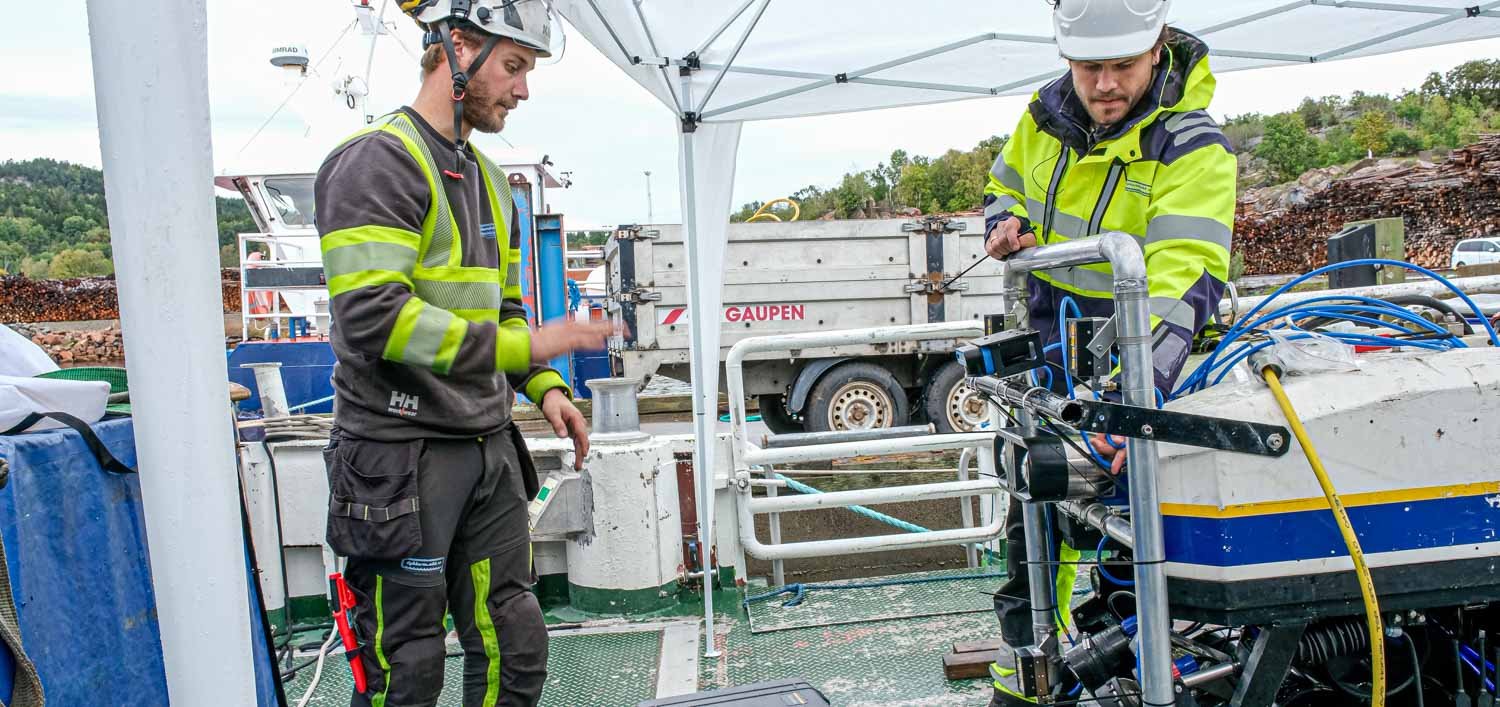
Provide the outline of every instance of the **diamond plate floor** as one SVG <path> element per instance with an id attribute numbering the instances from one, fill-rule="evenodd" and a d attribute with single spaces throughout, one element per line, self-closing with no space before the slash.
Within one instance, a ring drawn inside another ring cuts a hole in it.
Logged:
<path id="1" fill-rule="evenodd" d="M 905 619 L 992 611 L 992 598 L 982 591 L 993 591 L 1004 581 L 1003 572 L 998 568 L 948 570 L 902 576 L 819 583 L 807 588 L 801 602 L 794 606 L 782 606 L 795 595 L 787 593 L 751 603 L 749 607 L 749 619 L 752 633 L 759 634 L 795 628 L 842 625 L 892 619 Z"/>
<path id="2" fill-rule="evenodd" d="M 948 681 L 943 677 L 942 656 L 954 642 L 984 640 L 998 636 L 998 626 L 991 612 L 976 609 L 1001 582 L 987 569 L 923 573 L 879 579 L 883 580 L 965 575 L 958 579 L 869 589 L 811 590 L 793 621 L 777 615 L 785 598 L 770 600 L 755 608 L 757 623 L 777 621 L 775 631 L 752 633 L 751 618 L 735 601 L 721 594 L 716 604 L 725 611 L 715 617 L 715 642 L 722 654 L 716 658 L 698 658 L 698 689 L 708 690 L 796 676 L 816 685 L 836 705 L 855 707 L 986 706 L 991 692 L 986 680 Z M 549 676 L 542 704 L 551 707 L 630 707 L 655 696 L 662 641 L 661 616 L 636 631 L 586 634 L 569 631 L 554 632 L 549 641 Z M 347 663 L 337 654 L 327 660 L 324 677 L 308 707 L 347 706 L 351 687 Z M 439 706 L 460 707 L 461 659 L 448 659 L 446 666 L 447 685 Z M 308 669 L 286 686 L 289 697 L 295 704 L 312 678 Z M 684 604 L 682 614 L 691 618 L 692 606 Z M 609 631 L 630 630 L 615 623 Z"/>
<path id="3" fill-rule="evenodd" d="M 661 630 L 649 630 L 618 633 L 578 634 L 566 633 L 551 635 L 548 644 L 548 677 L 541 703 L 544 707 L 628 706 L 656 697 L 656 679 Z M 325 662 L 324 673 L 307 707 L 346 707 L 353 688 L 348 664 L 341 655 L 331 655 Z M 462 707 L 463 658 L 451 657 L 445 661 L 445 686 L 438 707 Z M 286 685 L 287 697 L 295 704 L 305 692 L 312 678 L 313 669 L 306 669 Z M 457 645 L 449 645 L 449 653 L 457 652 Z"/>

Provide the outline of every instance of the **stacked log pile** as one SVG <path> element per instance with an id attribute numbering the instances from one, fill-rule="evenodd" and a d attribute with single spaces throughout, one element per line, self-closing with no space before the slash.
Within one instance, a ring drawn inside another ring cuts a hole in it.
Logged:
<path id="1" fill-rule="evenodd" d="M 32 280 L 22 276 L 6 276 L 0 279 L 0 322 L 78 321 L 111 319 L 119 317 L 115 281 L 111 278 L 88 278 L 64 280 Z"/>
<path id="2" fill-rule="evenodd" d="M 1448 160 L 1439 164 L 1368 160 L 1341 174 L 1315 169 L 1294 185 L 1248 192 L 1239 199 L 1233 249 L 1244 254 L 1247 275 L 1307 272 L 1326 263 L 1326 240 L 1348 222 L 1376 218 L 1403 217 L 1407 260 L 1427 267 L 1447 269 L 1454 244 L 1461 239 L 1500 232 L 1500 135 L 1491 135 L 1474 144 L 1453 152 Z"/>
<path id="3" fill-rule="evenodd" d="M 109 320 L 119 318 L 116 282 L 112 277 L 83 278 L 64 280 L 33 280 L 20 275 L 0 276 L 0 323 Z M 236 312 L 240 310 L 240 288 L 237 270 L 223 270 L 221 292 L 223 312 Z"/>
<path id="4" fill-rule="evenodd" d="M 43 326 L 18 324 L 13 326 L 16 331 L 40 346 L 55 361 L 64 366 L 89 363 L 103 363 L 117 365 L 124 360 L 124 348 L 120 328 L 116 325 L 103 330 L 83 332 L 77 331 L 56 331 Z"/>

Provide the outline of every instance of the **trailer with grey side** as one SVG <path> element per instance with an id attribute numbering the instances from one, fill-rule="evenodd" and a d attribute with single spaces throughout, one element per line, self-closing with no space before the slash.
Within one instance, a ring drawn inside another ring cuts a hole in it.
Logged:
<path id="1" fill-rule="evenodd" d="M 982 217 L 732 224 L 729 228 L 723 291 L 720 361 L 739 340 L 754 336 L 981 319 L 1001 308 L 1001 265 L 984 257 Z M 963 383 L 962 369 L 951 356 L 957 340 L 837 347 L 752 358 L 745 363 L 745 393 L 758 399 L 765 424 L 776 432 L 848 430 L 899 426 L 928 420 L 941 431 L 971 431 L 984 420 L 985 406 Z M 621 227 L 605 246 L 610 315 L 623 323 L 624 334 L 610 341 L 611 364 L 616 375 L 689 379 L 689 319 L 684 229 L 678 225 Z M 948 284 L 957 275 L 977 262 L 971 272 Z"/>

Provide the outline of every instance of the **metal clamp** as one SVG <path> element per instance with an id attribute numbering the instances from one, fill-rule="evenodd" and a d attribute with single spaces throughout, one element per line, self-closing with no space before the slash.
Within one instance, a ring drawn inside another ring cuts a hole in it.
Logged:
<path id="1" fill-rule="evenodd" d="M 951 233 L 963 232 L 967 230 L 967 222 L 938 216 L 930 216 L 902 224 L 901 229 L 904 232 Z"/>
<path id="2" fill-rule="evenodd" d="M 615 296 L 616 300 L 623 303 L 641 304 L 643 303 L 660 301 L 662 298 L 662 294 L 643 287 L 639 287 L 626 291 L 624 291 Z"/>
<path id="3" fill-rule="evenodd" d="M 1095 336 L 1089 341 L 1086 347 L 1089 352 L 1099 357 L 1107 356 L 1116 343 L 1118 336 L 1118 328 L 1117 317 L 1112 315 L 1099 329 Z"/>
<path id="4" fill-rule="evenodd" d="M 637 225 L 626 225 L 618 227 L 614 235 L 616 241 L 639 241 L 643 240 L 650 241 L 659 239 L 661 234 L 658 229 L 646 229 Z"/>
<path id="5" fill-rule="evenodd" d="M 912 294 L 939 294 L 947 292 L 962 292 L 969 290 L 969 282 L 951 282 L 945 286 L 943 283 L 944 277 L 942 273 L 930 273 L 925 277 L 913 280 L 903 287 L 903 291 Z"/>

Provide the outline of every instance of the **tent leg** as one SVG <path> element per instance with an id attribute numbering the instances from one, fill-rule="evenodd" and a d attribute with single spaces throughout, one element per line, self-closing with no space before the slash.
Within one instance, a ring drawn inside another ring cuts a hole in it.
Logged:
<path id="1" fill-rule="evenodd" d="M 703 577 L 705 657 L 715 658 L 720 655 L 715 643 L 713 605 L 713 582 L 716 571 L 713 554 L 713 517 L 715 506 L 714 473 L 710 448 L 714 441 L 715 424 L 717 420 L 717 386 L 706 386 L 705 359 L 717 365 L 717 346 L 713 346 L 711 354 L 702 353 L 702 330 L 705 325 L 698 303 L 703 294 L 701 286 L 697 255 L 699 249 L 696 206 L 694 133 L 684 133 L 683 138 L 686 243 L 689 263 L 694 265 L 689 270 L 690 335 L 694 344 L 691 360 L 691 375 L 694 391 L 694 424 L 699 515 L 699 543 L 704 571 Z M 686 77 L 683 82 L 684 95 L 691 87 Z"/>
<path id="2" fill-rule="evenodd" d="M 202 237 L 215 231 L 212 177 L 205 0 L 147 0 L 125 3 L 108 0 L 89 0 L 87 12 L 100 145 L 129 378 L 132 385 L 139 478 L 166 684 L 157 704 L 251 707 L 257 703 L 244 536 L 240 513 L 233 429 L 226 415 L 229 406 L 216 247 Z"/>

